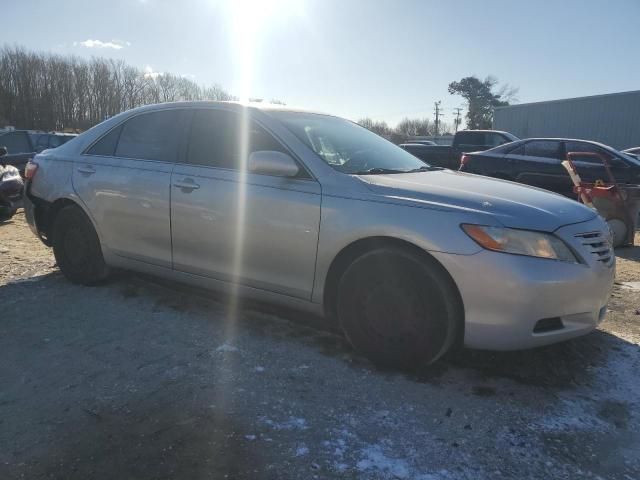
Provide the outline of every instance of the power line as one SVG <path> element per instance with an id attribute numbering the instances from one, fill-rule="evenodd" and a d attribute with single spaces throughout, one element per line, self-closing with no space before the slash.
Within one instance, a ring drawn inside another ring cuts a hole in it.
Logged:
<path id="1" fill-rule="evenodd" d="M 461 112 L 463 109 L 459 107 L 453 109 L 455 112 L 455 117 L 454 122 L 455 132 L 457 132 L 459 127 L 461 123 Z"/>
<path id="2" fill-rule="evenodd" d="M 441 101 L 436 101 L 438 102 L 434 102 L 435 112 L 434 110 L 435 116 L 435 136 L 439 136 L 440 117 L 445 115 L 441 112 L 440 104 L 441 106 Z"/>

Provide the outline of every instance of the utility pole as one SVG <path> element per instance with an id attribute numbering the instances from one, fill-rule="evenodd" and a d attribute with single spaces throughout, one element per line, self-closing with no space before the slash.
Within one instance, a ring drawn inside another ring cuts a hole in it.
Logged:
<path id="1" fill-rule="evenodd" d="M 456 117 L 454 121 L 455 128 L 455 132 L 457 132 L 460 124 L 461 122 L 461 117 L 460 119 L 462 108 L 458 107 L 459 108 L 454 108 L 455 113 Z"/>
<path id="2" fill-rule="evenodd" d="M 434 110 L 435 116 L 435 137 L 439 136 L 440 117 L 445 115 L 441 113 L 440 107 L 441 101 L 438 101 L 434 103 L 435 111 Z"/>

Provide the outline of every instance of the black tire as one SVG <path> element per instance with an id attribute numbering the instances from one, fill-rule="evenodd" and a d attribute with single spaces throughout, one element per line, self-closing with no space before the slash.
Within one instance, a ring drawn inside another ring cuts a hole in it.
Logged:
<path id="1" fill-rule="evenodd" d="M 55 217 L 52 235 L 52 244 L 55 258 L 58 266 L 67 279 L 74 283 L 84 285 L 94 285 L 106 279 L 109 273 L 109 269 L 105 263 L 97 234 L 91 222 L 84 212 L 78 206 L 68 206 L 61 209 Z"/>
<path id="2" fill-rule="evenodd" d="M 379 366 L 406 369 L 413 369 L 425 364 L 433 362 L 446 353 L 455 341 L 463 321 L 463 310 L 456 287 L 447 272 L 436 262 L 400 248 L 386 247 L 374 250 L 359 257 L 350 265 L 340 279 L 337 298 L 337 313 L 342 329 L 354 348 Z"/>

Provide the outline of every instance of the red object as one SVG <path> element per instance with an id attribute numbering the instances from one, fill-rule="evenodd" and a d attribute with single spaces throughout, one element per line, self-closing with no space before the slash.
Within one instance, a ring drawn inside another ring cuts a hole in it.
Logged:
<path id="1" fill-rule="evenodd" d="M 578 196 L 578 201 L 596 209 L 601 216 L 612 226 L 612 222 L 624 223 L 625 232 L 619 234 L 620 238 L 614 238 L 614 246 L 633 245 L 636 222 L 636 217 L 638 213 L 638 203 L 634 196 L 638 196 L 632 190 L 638 186 L 619 185 L 611 171 L 609 161 L 602 155 L 591 152 L 567 152 L 568 169 L 574 174 L 574 191 Z M 577 170 L 572 160 L 576 157 L 584 157 L 586 156 L 596 158 L 602 162 L 608 178 L 591 183 L 582 181 L 577 174 Z"/>
<path id="2" fill-rule="evenodd" d="M 34 177 L 36 173 L 38 168 L 38 164 L 34 162 L 30 161 L 26 164 L 24 174 L 25 178 L 29 180 L 33 178 Z"/>

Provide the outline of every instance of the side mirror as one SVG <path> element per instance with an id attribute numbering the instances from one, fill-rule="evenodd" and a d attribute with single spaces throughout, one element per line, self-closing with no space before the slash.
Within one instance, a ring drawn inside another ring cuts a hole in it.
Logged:
<path id="1" fill-rule="evenodd" d="M 294 177 L 298 174 L 300 170 L 297 164 L 292 157 L 284 153 L 276 151 L 257 151 L 250 154 L 248 161 L 248 169 L 249 173 L 260 174 L 281 177 Z"/>
<path id="2" fill-rule="evenodd" d="M 0 146 L 0 157 L 8 154 L 8 151 L 6 147 L 2 146 Z"/>

